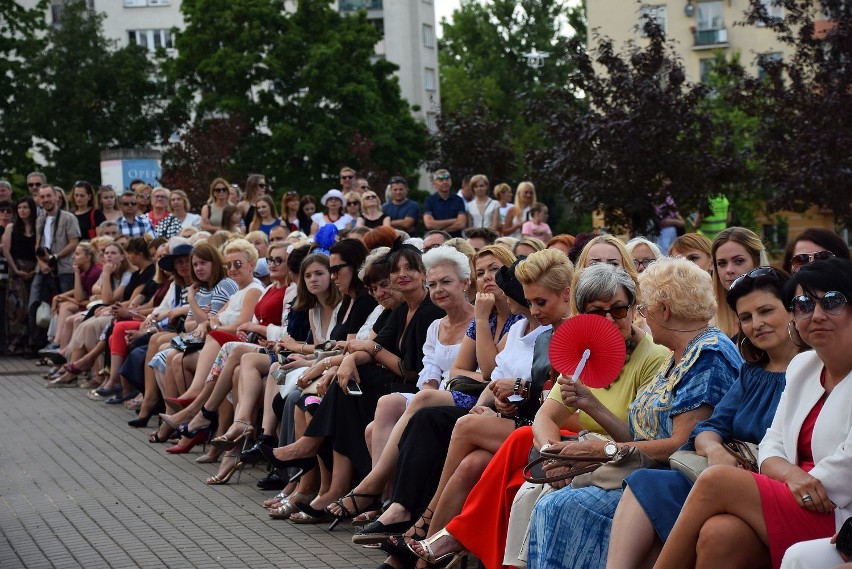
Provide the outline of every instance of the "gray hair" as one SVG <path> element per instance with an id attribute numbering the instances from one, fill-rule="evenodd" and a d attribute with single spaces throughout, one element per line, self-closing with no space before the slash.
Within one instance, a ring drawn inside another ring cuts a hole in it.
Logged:
<path id="1" fill-rule="evenodd" d="M 118 223 L 115 221 L 105 220 L 98 225 L 98 228 L 102 229 L 104 228 L 113 226 L 118 227 Z"/>
<path id="2" fill-rule="evenodd" d="M 453 265 L 460 280 L 469 279 L 471 274 L 470 262 L 467 256 L 456 249 L 445 245 L 433 248 L 422 256 L 422 260 L 427 271 L 439 265 Z"/>
<path id="3" fill-rule="evenodd" d="M 632 256 L 633 249 L 639 245 L 645 245 L 649 248 L 656 259 L 660 259 L 661 257 L 665 256 L 662 252 L 657 244 L 643 237 L 634 237 L 624 246 Z"/>
<path id="4" fill-rule="evenodd" d="M 12 190 L 11 185 L 8 181 L 4 180 L 0 180 L 0 186 L 6 187 L 7 189 Z"/>
<path id="5" fill-rule="evenodd" d="M 577 308 L 580 313 L 584 313 L 587 305 L 597 300 L 608 301 L 616 294 L 619 288 L 623 288 L 627 294 L 629 303 L 633 304 L 637 298 L 635 281 L 622 268 L 603 263 L 599 263 L 589 266 L 581 271 L 574 291 Z"/>

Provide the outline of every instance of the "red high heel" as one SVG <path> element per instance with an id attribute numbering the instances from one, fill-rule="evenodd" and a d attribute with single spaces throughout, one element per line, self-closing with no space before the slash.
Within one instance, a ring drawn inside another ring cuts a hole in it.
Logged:
<path id="1" fill-rule="evenodd" d="M 183 398 L 179 397 L 175 398 L 168 398 L 164 398 L 165 402 L 178 407 L 182 409 L 190 405 L 195 401 L 196 397 L 191 397 Z"/>
<path id="2" fill-rule="evenodd" d="M 200 430 L 193 435 L 185 446 L 178 444 L 166 449 L 166 452 L 172 454 L 182 454 L 189 453 L 195 445 L 206 441 L 208 436 L 208 430 Z"/>

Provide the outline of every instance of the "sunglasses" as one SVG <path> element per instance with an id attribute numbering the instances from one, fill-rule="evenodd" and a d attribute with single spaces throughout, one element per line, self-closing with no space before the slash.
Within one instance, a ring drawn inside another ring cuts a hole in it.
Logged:
<path id="1" fill-rule="evenodd" d="M 146 193 L 139 193 L 141 194 L 137 194 L 137 199 L 150 199 L 151 195 Z"/>
<path id="2" fill-rule="evenodd" d="M 350 175 L 341 175 L 340 178 L 343 179 L 354 179 L 354 176 Z"/>
<path id="3" fill-rule="evenodd" d="M 368 200 L 377 199 L 379 198 L 375 195 L 366 195 L 364 196 L 363 196 L 362 200 Z"/>
<path id="4" fill-rule="evenodd" d="M 645 267 L 646 268 L 656 260 L 655 258 L 646 258 L 644 259 L 634 259 L 634 264 L 637 269 L 641 267 Z"/>
<path id="5" fill-rule="evenodd" d="M 156 199 L 167 199 L 167 196 L 165 195 L 154 195 L 153 198 Z"/>
<path id="6" fill-rule="evenodd" d="M 281 257 L 267 257 L 267 261 L 268 265 L 273 267 L 277 267 L 281 265 L 285 262 L 285 259 Z"/>
<path id="7" fill-rule="evenodd" d="M 816 261 L 822 261 L 827 260 L 835 256 L 831 251 L 818 251 L 820 252 L 796 254 L 791 257 L 791 265 L 793 266 L 800 267 Z"/>
<path id="8" fill-rule="evenodd" d="M 361 185 L 359 189 L 367 191 L 371 189 L 369 185 Z"/>
<path id="9" fill-rule="evenodd" d="M 38 182 L 34 183 L 27 183 L 27 186 L 31 188 L 37 188 L 42 186 L 43 185 L 41 182 Z"/>
<path id="10" fill-rule="evenodd" d="M 623 320 L 628 314 L 631 305 L 622 305 L 620 306 L 614 306 L 607 310 L 601 309 L 590 309 L 585 311 L 585 314 L 590 314 L 605 317 L 610 314 L 614 320 Z"/>
<path id="11" fill-rule="evenodd" d="M 298 196 L 298 192 L 294 191 L 288 191 L 283 195 L 288 196 Z"/>
<path id="12" fill-rule="evenodd" d="M 441 181 L 450 180 L 451 178 L 452 177 L 448 174 L 444 174 L 436 176 L 435 175 L 435 179 Z"/>
<path id="13" fill-rule="evenodd" d="M 346 204 L 348 206 L 360 205 L 360 202 L 356 201 L 347 201 Z"/>
<path id="14" fill-rule="evenodd" d="M 264 189 L 268 188 L 268 185 L 264 183 L 260 183 L 262 184 L 257 184 L 257 187 Z"/>
<path id="15" fill-rule="evenodd" d="M 124 206 L 135 206 L 136 204 L 136 202 L 123 202 L 122 200 L 121 205 Z"/>
<path id="16" fill-rule="evenodd" d="M 339 273 L 341 269 L 342 269 L 349 266 L 349 264 L 347 263 L 341 263 L 343 264 L 334 265 L 329 267 L 329 271 L 331 275 L 335 275 Z"/>
<path id="17" fill-rule="evenodd" d="M 216 187 L 218 188 L 214 188 L 214 192 L 217 193 L 228 193 L 229 191 L 229 189 L 225 187 Z"/>
<path id="18" fill-rule="evenodd" d="M 12 213 L 12 211 L 13 211 L 11 207 L 0 207 L 0 213 Z"/>
<path id="19" fill-rule="evenodd" d="M 848 302 L 846 298 L 840 291 L 829 291 L 821 298 L 812 298 L 807 295 L 800 295 L 793 298 L 790 308 L 796 321 L 804 320 L 812 317 L 818 302 L 826 315 L 836 316 L 842 312 Z"/>
<path id="20" fill-rule="evenodd" d="M 223 265 L 228 272 L 232 269 L 236 270 L 240 270 L 246 263 L 240 260 L 236 260 L 236 261 L 231 262 L 227 262 Z"/>
<path id="21" fill-rule="evenodd" d="M 742 275 L 733 281 L 729 290 L 730 291 L 734 290 L 737 286 L 746 281 L 746 279 L 753 280 L 763 276 L 770 275 L 777 277 L 777 274 L 774 268 L 765 266 L 763 267 L 759 267 Z"/>

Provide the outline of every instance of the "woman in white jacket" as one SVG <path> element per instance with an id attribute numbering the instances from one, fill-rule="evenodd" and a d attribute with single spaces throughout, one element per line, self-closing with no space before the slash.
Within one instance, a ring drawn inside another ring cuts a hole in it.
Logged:
<path id="1" fill-rule="evenodd" d="M 695 566 L 713 566 L 712 559 L 720 566 L 766 566 L 770 554 L 773 567 L 779 567 L 786 548 L 798 542 L 830 537 L 852 513 L 852 348 L 852 309 L 846 300 L 852 297 L 852 261 L 832 259 L 803 267 L 791 280 L 785 290 L 793 315 L 789 330 L 814 350 L 795 357 L 787 369 L 787 383 L 771 427 L 760 444 L 760 474 L 725 466 L 710 467 L 697 481 L 655 566 L 659 568 Z"/>

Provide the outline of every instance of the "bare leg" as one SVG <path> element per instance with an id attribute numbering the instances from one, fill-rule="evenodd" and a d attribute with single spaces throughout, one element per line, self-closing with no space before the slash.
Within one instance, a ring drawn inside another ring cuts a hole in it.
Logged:
<path id="1" fill-rule="evenodd" d="M 771 559 L 768 548 L 746 521 L 732 515 L 725 514 L 712 517 L 702 526 L 697 546 L 697 558 L 696 569 L 751 569 L 768 568 L 771 564 Z"/>
<path id="2" fill-rule="evenodd" d="M 161 396 L 161 393 L 153 369 L 145 364 L 144 369 L 145 390 L 143 401 L 139 413 L 140 417 L 149 416 L 155 408 Z M 146 353 L 145 363 L 149 362 L 159 350 L 160 345 L 164 339 L 170 339 L 174 334 L 167 332 L 160 332 L 153 335 L 149 341 Z"/>
<path id="3" fill-rule="evenodd" d="M 272 409 L 273 400 L 279 392 L 279 388 L 275 381 L 267 379 L 264 384 L 264 409 L 262 423 L 263 432 L 277 438 L 275 434 L 279 428 L 278 419 Z M 249 391 L 253 388 L 251 381 L 243 374 L 240 383 L 240 400 L 242 401 L 244 396 L 243 390 Z"/>
<path id="4" fill-rule="evenodd" d="M 373 472 L 379 467 L 380 458 L 391 436 L 394 427 L 406 411 L 406 399 L 400 394 L 393 393 L 381 397 L 378 402 L 373 421 L 371 435 L 368 445 L 371 450 Z"/>
<path id="5" fill-rule="evenodd" d="M 197 364 L 194 368 L 194 373 L 192 381 L 187 390 L 183 393 L 182 397 L 186 398 L 197 397 L 201 392 L 209 371 L 212 367 L 221 347 L 219 343 L 210 336 L 208 336 L 203 347 L 198 354 Z"/>
<path id="6" fill-rule="evenodd" d="M 432 521 L 427 535 L 430 536 L 444 527 L 461 511 L 466 499 L 495 454 L 489 450 L 477 449 L 468 454 L 462 460 L 446 481 L 444 486 L 440 486 L 436 491 L 438 500 L 433 512 Z"/>
<path id="7" fill-rule="evenodd" d="M 752 529 L 762 543 L 767 543 L 766 525 L 763 519 L 760 498 L 756 483 L 750 472 L 727 466 L 713 466 L 705 471 L 695 484 L 668 539 L 665 544 L 655 566 L 662 569 L 683 567 L 696 565 L 696 549 L 702 529 L 706 522 L 717 515 L 728 514 L 739 518 Z"/>
<path id="8" fill-rule="evenodd" d="M 270 368 L 270 361 L 268 355 L 256 353 L 245 353 L 240 360 L 240 377 L 239 402 L 236 409 L 235 418 L 252 424 L 257 403 L 263 388 L 263 378 Z M 231 439 L 237 437 L 244 429 L 244 424 L 234 423 L 224 435 Z M 222 395 L 219 384 L 230 383 L 221 376 L 210 400 L 213 405 L 217 396 L 225 397 L 226 393 Z"/>
<path id="9" fill-rule="evenodd" d="M 647 560 L 653 551 L 658 554 L 661 543 L 652 524 L 645 511 L 632 493 L 631 488 L 627 486 L 617 507 L 612 525 L 610 543 L 619 545 L 609 549 L 607 561 L 607 569 L 631 569 L 640 567 L 643 560 Z"/>

